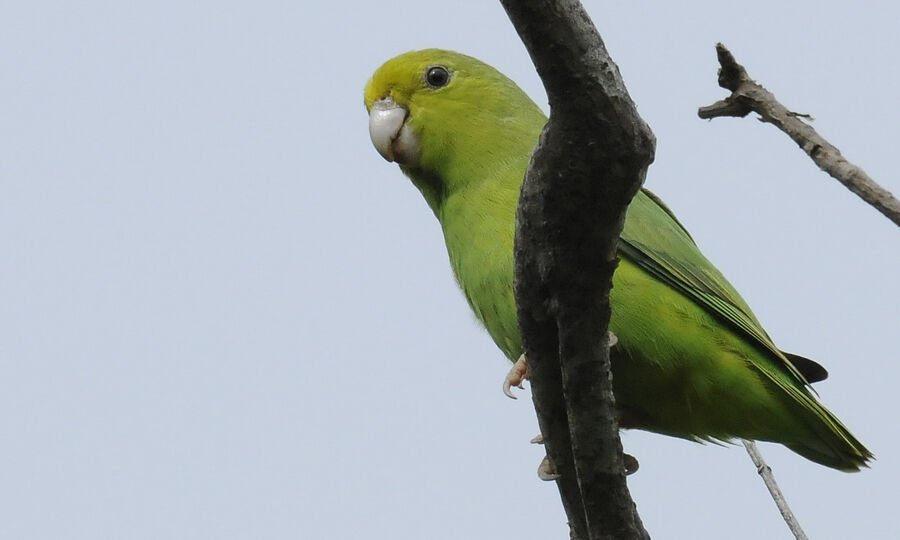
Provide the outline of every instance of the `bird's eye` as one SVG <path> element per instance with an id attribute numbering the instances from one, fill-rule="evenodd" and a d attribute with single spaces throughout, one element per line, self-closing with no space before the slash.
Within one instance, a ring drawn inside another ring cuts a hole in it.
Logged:
<path id="1" fill-rule="evenodd" d="M 449 71 L 444 66 L 432 66 L 427 69 L 425 77 L 427 85 L 433 88 L 440 88 L 448 84 L 450 77 Z"/>

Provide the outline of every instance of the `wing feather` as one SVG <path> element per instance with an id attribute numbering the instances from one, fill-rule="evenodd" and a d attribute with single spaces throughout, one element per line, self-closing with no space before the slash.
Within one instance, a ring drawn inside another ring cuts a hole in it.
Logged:
<path id="1" fill-rule="evenodd" d="M 629 209 L 619 248 L 621 254 L 641 267 L 652 275 L 686 296 L 737 331 L 759 347 L 768 351 L 778 367 L 802 386 L 809 386 L 809 381 L 775 345 L 747 305 L 734 288 L 724 277 L 701 253 L 687 231 L 658 197 L 644 189 L 636 195 Z M 768 366 L 757 365 L 759 369 L 773 379 L 782 379 Z M 775 380 L 781 386 L 793 386 L 782 380 Z"/>

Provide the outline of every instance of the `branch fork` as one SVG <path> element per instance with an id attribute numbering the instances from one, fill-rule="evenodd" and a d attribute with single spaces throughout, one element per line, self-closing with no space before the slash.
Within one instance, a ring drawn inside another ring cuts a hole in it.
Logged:
<path id="1" fill-rule="evenodd" d="M 819 168 L 837 180 L 900 227 L 900 202 L 892 194 L 869 177 L 861 168 L 846 160 L 838 149 L 815 131 L 805 120 L 813 120 L 810 115 L 793 112 L 782 105 L 772 93 L 751 78 L 746 70 L 723 44 L 717 43 L 716 48 L 719 65 L 718 85 L 731 91 L 731 95 L 713 104 L 698 109 L 698 117 L 705 119 L 729 116 L 743 117 L 752 112 L 757 112 L 760 120 L 776 126 L 791 138 L 816 164 Z"/>

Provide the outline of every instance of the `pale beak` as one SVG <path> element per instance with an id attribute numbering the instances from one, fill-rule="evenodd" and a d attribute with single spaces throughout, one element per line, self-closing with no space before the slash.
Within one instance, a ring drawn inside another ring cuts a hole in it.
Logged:
<path id="1" fill-rule="evenodd" d="M 377 151 L 388 161 L 395 161 L 399 163 L 408 163 L 417 157 L 417 142 L 411 130 L 406 124 L 408 111 L 394 102 L 392 98 L 386 97 L 375 102 L 370 109 L 369 126 L 370 137 Z"/>

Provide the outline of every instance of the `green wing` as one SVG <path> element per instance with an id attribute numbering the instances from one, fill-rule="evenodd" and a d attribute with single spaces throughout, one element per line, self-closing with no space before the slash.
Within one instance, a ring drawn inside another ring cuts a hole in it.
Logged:
<path id="1" fill-rule="evenodd" d="M 810 394 L 809 382 L 824 379 L 828 374 L 821 366 L 808 359 L 779 351 L 744 301 L 717 269 L 702 255 L 690 236 L 666 206 L 653 193 L 643 190 L 635 196 L 629 209 L 619 248 L 621 254 L 667 285 L 680 292 L 746 338 L 748 342 L 766 354 L 751 354 L 746 357 L 757 369 L 815 418 L 807 423 L 821 436 L 819 441 L 808 441 L 788 445 L 791 449 L 815 461 L 844 470 L 858 470 L 872 455 L 841 423 Z"/>
<path id="2" fill-rule="evenodd" d="M 634 262 L 655 277 L 691 299 L 744 336 L 752 343 L 771 352 L 780 370 L 802 385 L 808 385 L 810 379 L 820 380 L 823 368 L 811 360 L 803 359 L 799 362 L 810 377 L 805 376 L 772 341 L 750 309 L 734 288 L 724 277 L 702 254 L 687 231 L 658 197 L 644 189 L 635 196 L 629 208 L 619 248 L 621 254 Z M 756 366 L 771 377 L 770 366 Z"/>

